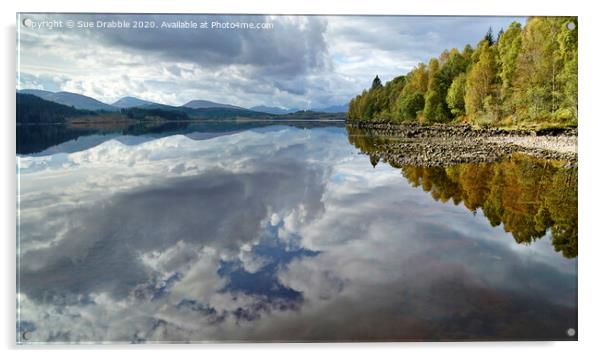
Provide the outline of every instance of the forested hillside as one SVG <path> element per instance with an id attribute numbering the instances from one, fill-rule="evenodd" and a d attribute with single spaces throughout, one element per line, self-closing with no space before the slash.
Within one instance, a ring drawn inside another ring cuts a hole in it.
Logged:
<path id="1" fill-rule="evenodd" d="M 377 75 L 370 89 L 365 91 L 350 102 L 348 116 L 351 120 L 387 120 L 393 122 L 418 122 L 423 124 L 464 122 L 476 125 L 533 127 L 543 125 L 568 126 L 577 125 L 577 68 L 578 26 L 577 17 L 530 17 L 524 27 L 515 21 L 495 36 L 491 29 L 474 48 L 467 44 L 462 51 L 455 48 L 444 50 L 438 58 L 432 58 L 428 64 L 420 63 L 406 75 L 397 77 L 383 85 Z"/>
<path id="2" fill-rule="evenodd" d="M 68 106 L 45 100 L 34 95 L 29 94 L 17 93 L 16 96 L 16 122 L 20 124 L 31 123 L 64 123 L 66 118 L 87 115 L 95 115 L 96 113 L 91 111 L 74 109 L 74 107 Z"/>

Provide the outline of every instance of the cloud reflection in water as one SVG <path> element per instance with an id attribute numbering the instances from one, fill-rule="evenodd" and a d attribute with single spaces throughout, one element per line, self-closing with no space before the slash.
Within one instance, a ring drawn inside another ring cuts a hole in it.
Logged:
<path id="1" fill-rule="evenodd" d="M 269 130 L 244 132 L 201 141 L 178 135 L 130 145 L 114 139 L 76 153 L 21 158 L 21 203 L 20 330 L 32 331 L 32 341 L 140 342 L 228 340 L 291 341 L 315 340 L 566 339 L 566 329 L 576 326 L 576 260 L 567 260 L 556 254 L 547 239 L 528 246 L 515 244 L 501 228 L 492 228 L 482 213 L 473 214 L 450 203 L 442 204 L 408 185 L 397 169 L 382 164 L 373 169 L 369 161 L 348 143 L 344 129 L 301 130 L 277 126 Z"/>

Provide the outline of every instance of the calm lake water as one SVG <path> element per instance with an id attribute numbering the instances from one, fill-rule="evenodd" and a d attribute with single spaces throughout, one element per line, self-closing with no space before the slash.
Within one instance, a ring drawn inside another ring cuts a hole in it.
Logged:
<path id="1" fill-rule="evenodd" d="M 573 340 L 568 331 L 577 328 L 577 172 L 559 163 L 517 155 L 493 164 L 463 164 L 444 168 L 396 167 L 369 155 L 374 138 L 348 133 L 345 127 L 330 124 L 285 126 L 234 124 L 196 125 L 100 132 L 84 128 L 28 127 L 17 134 L 19 186 L 18 331 L 21 343 L 70 342 L 325 341 L 488 340 Z"/>

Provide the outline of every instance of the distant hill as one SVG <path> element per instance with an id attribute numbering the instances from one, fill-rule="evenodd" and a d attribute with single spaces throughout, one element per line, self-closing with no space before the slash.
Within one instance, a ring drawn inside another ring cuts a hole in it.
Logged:
<path id="1" fill-rule="evenodd" d="M 335 105 L 327 107 L 315 109 L 311 109 L 314 111 L 318 112 L 335 113 L 347 113 L 348 111 L 348 104 L 343 104 L 341 105 Z"/>
<path id="2" fill-rule="evenodd" d="M 105 111 L 114 112 L 124 108 L 141 107 L 149 109 L 156 108 L 167 110 L 182 110 L 190 115 L 189 109 L 197 110 L 199 109 L 220 108 L 237 110 L 246 112 L 237 112 L 227 113 L 227 115 L 248 115 L 255 117 L 252 112 L 258 112 L 263 114 L 280 115 L 295 113 L 301 110 L 296 108 L 286 109 L 287 108 L 260 105 L 252 107 L 248 109 L 241 107 L 228 104 L 220 103 L 204 100 L 193 100 L 188 102 L 182 106 L 173 106 L 162 104 L 140 99 L 132 96 L 126 96 L 118 100 L 111 105 L 105 103 L 84 95 L 64 91 L 60 92 L 53 92 L 35 89 L 26 89 L 18 91 L 19 93 L 28 94 L 36 96 L 46 100 L 73 107 L 77 109 L 99 111 Z M 313 108 L 309 111 L 328 113 L 346 113 L 348 109 L 348 104 L 343 104 L 320 108 Z"/>
<path id="3" fill-rule="evenodd" d="M 191 108 L 189 108 L 181 106 L 175 106 L 156 103 L 151 102 L 147 104 L 139 106 L 139 108 L 150 109 L 161 109 L 165 110 L 182 111 L 188 112 L 194 110 Z"/>
<path id="4" fill-rule="evenodd" d="M 54 94 L 54 92 L 36 89 L 26 89 L 17 91 L 19 93 L 27 94 L 37 96 L 44 99 Z"/>
<path id="5" fill-rule="evenodd" d="M 45 100 L 69 106 L 73 106 L 77 109 L 100 111 L 117 111 L 117 108 L 90 97 L 79 94 L 68 92 L 53 92 L 31 89 L 18 90 L 19 93 L 37 96 Z"/>
<path id="6" fill-rule="evenodd" d="M 307 110 L 303 110 L 295 108 L 287 109 L 280 107 L 273 107 L 261 105 L 252 107 L 249 109 L 262 112 L 276 115 L 280 115 L 294 113 L 301 111 L 306 111 L 326 113 L 346 113 L 348 109 L 348 104 L 343 104 L 341 105 L 334 105 L 326 107 L 318 108 L 312 108 Z"/>
<path id="7" fill-rule="evenodd" d="M 121 109 L 121 113 L 126 115 L 132 119 L 140 119 L 161 118 L 172 121 L 208 119 L 214 120 L 219 119 L 226 119 L 249 118 L 262 119 L 271 118 L 273 115 L 241 108 L 222 108 L 218 107 L 202 108 L 195 109 L 187 107 L 178 107 L 156 104 L 151 105 L 125 108 Z"/>
<path id="8" fill-rule="evenodd" d="M 346 114 L 341 112 L 320 112 L 309 110 L 301 110 L 296 112 L 276 116 L 276 119 L 287 120 L 320 120 L 324 121 L 329 120 L 346 120 Z"/>
<path id="9" fill-rule="evenodd" d="M 126 96 L 113 103 L 112 106 L 120 108 L 138 107 L 154 105 L 158 103 L 153 102 L 140 99 L 135 97 L 127 96 Z"/>
<path id="10" fill-rule="evenodd" d="M 41 123 L 64 123 L 66 118 L 87 115 L 95 115 L 96 113 L 92 111 L 74 109 L 74 107 L 56 103 L 54 102 L 45 100 L 35 95 L 20 93 L 16 93 L 16 120 L 18 124 Z"/>
<path id="11" fill-rule="evenodd" d="M 192 110 L 186 110 L 186 113 L 190 116 L 194 118 L 201 119 L 232 119 L 241 117 L 248 118 L 263 119 L 267 118 L 271 118 L 273 115 L 266 113 L 254 111 L 238 107 L 227 107 L 223 108 L 217 107 L 211 107 L 209 108 L 200 108 Z"/>
<path id="12" fill-rule="evenodd" d="M 244 108 L 227 104 L 218 103 L 204 100 L 192 100 L 183 105 L 183 107 L 191 108 L 195 109 L 208 108 L 227 108 L 240 109 L 247 110 Z"/>
<path id="13" fill-rule="evenodd" d="M 130 96 L 123 97 L 111 105 L 106 104 L 90 97 L 68 92 L 52 92 L 40 90 L 29 89 L 17 91 L 17 104 L 20 115 L 18 119 L 18 123 L 40 123 L 61 122 L 68 117 L 99 114 L 99 116 L 89 119 L 93 121 L 114 120 L 118 117 L 136 120 L 147 120 L 164 119 L 170 121 L 237 119 L 275 120 L 282 119 L 292 120 L 339 119 L 340 115 L 347 109 L 342 106 L 333 106 L 317 110 L 302 111 L 278 107 L 258 106 L 248 109 L 231 105 L 202 100 L 191 101 L 182 106 L 174 106 L 151 102 Z M 115 113 L 108 117 L 101 114 L 105 111 Z"/>
<path id="14" fill-rule="evenodd" d="M 280 107 L 273 107 L 261 105 L 257 106 L 256 106 L 249 108 L 251 110 L 261 112 L 277 115 L 292 113 L 299 111 L 299 109 L 288 109 Z"/>
<path id="15" fill-rule="evenodd" d="M 183 121 L 191 119 L 184 111 L 178 110 L 160 108 L 130 107 L 128 108 L 121 109 L 121 113 L 125 115 L 131 119 L 137 119 L 142 120 L 156 118 L 160 118 L 171 121 Z"/>

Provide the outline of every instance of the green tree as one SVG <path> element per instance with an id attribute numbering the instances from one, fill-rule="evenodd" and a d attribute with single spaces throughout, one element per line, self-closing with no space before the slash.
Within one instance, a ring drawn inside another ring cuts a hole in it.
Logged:
<path id="1" fill-rule="evenodd" d="M 388 82 L 383 86 L 382 90 L 378 91 L 378 100 L 377 98 L 378 112 L 377 114 L 380 118 L 397 121 L 396 114 L 396 102 L 406 82 L 405 76 L 399 76 Z"/>
<path id="2" fill-rule="evenodd" d="M 493 35 L 493 31 L 491 27 L 489 27 L 489 28 L 484 38 L 484 40 L 489 44 L 487 45 L 492 46 L 495 42 Z"/>
<path id="3" fill-rule="evenodd" d="M 563 35 L 562 27 L 566 25 L 566 18 L 552 17 L 534 17 L 529 19 L 522 34 L 522 49 L 517 57 L 516 80 L 514 84 L 514 101 L 517 106 L 517 113 L 528 122 L 537 122 L 541 120 L 549 120 L 561 106 L 564 101 L 563 74 L 565 67 L 563 55 L 558 39 Z"/>
<path id="4" fill-rule="evenodd" d="M 501 98 L 504 103 L 504 112 L 511 115 L 515 107 L 512 104 L 513 86 L 517 64 L 517 59 L 521 50 L 522 38 L 521 36 L 522 32 L 521 24 L 514 22 L 510 24 L 507 30 L 500 35 L 497 43 L 497 47 L 499 56 L 498 59 L 500 71 L 499 72 L 501 82 L 500 93 Z"/>
<path id="5" fill-rule="evenodd" d="M 446 87 L 439 70 L 439 61 L 434 58 L 430 60 L 428 70 L 428 89 L 425 97 L 424 112 L 424 119 L 425 123 L 445 122 L 450 118 L 450 113 L 445 100 Z"/>
<path id="6" fill-rule="evenodd" d="M 399 76 L 383 85 L 379 77 L 375 77 L 370 88 L 350 101 L 348 116 L 352 119 L 361 120 L 381 119 L 400 122 L 417 121 L 425 124 L 448 121 L 459 117 L 473 124 L 500 125 L 508 124 L 530 126 L 551 123 L 555 125 L 577 125 L 578 87 L 578 25 L 576 17 L 531 17 L 523 28 L 518 22 L 512 22 L 505 31 L 501 29 L 495 40 L 491 28 L 474 49 L 467 44 L 461 52 L 454 48 L 442 52 L 438 58 L 431 59 L 428 65 L 420 63 L 405 76 Z"/>
<path id="7" fill-rule="evenodd" d="M 576 123 L 577 117 L 578 97 L 578 17 L 565 17 L 561 22 L 560 29 L 557 38 L 558 46 L 557 55 L 562 63 L 562 68 L 558 78 L 561 88 L 561 97 L 559 100 L 559 107 L 555 113 L 558 119 L 562 121 L 567 121 Z"/>
<path id="8" fill-rule="evenodd" d="M 457 117 L 465 115 L 465 102 L 464 102 L 466 82 L 466 77 L 465 73 L 461 73 L 454 79 L 449 89 L 446 97 L 446 101 L 450 109 L 452 114 Z"/>
<path id="9" fill-rule="evenodd" d="M 497 72 L 495 48 L 489 45 L 488 41 L 485 40 L 480 43 L 478 50 L 479 56 L 478 62 L 473 65 L 467 76 L 466 82 L 465 105 L 467 115 L 474 121 L 481 123 L 491 123 L 497 121 L 496 105 L 497 101 L 496 86 L 496 80 Z"/>
<path id="10" fill-rule="evenodd" d="M 401 92 L 396 102 L 396 114 L 398 115 L 399 121 L 403 122 L 412 121 L 418 118 L 418 114 L 424 109 L 424 95 L 428 88 L 429 77 L 427 68 L 425 64 L 421 63 L 411 71 L 406 77 L 406 83 Z"/>
<path id="11" fill-rule="evenodd" d="M 431 72 L 429 68 L 429 91 L 427 94 L 425 102 L 425 119 L 430 119 L 431 122 L 447 122 L 455 115 L 463 114 L 464 110 L 464 102 L 463 98 L 456 98 L 455 103 L 458 107 L 453 111 L 447 100 L 447 96 L 454 81 L 457 77 L 462 75 L 463 79 L 456 83 L 455 94 L 459 89 L 464 97 L 465 78 L 464 74 L 469 65 L 469 60 L 454 47 L 452 50 L 444 52 L 439 58 L 446 61 L 441 60 L 441 68 L 431 76 Z M 458 84 L 462 84 L 461 88 Z"/>
<path id="12" fill-rule="evenodd" d="M 419 112 L 423 109 L 425 105 L 425 101 L 424 97 L 422 93 L 416 92 L 412 92 L 400 97 L 399 106 L 400 120 L 405 122 L 415 120 L 417 117 Z"/>

